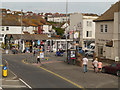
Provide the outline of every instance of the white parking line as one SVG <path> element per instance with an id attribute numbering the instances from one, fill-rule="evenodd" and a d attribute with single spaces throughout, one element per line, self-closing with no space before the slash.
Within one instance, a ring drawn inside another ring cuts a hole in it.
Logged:
<path id="1" fill-rule="evenodd" d="M 20 78 L 18 79 L 25 84 L 28 88 L 32 89 L 33 88 Z"/>
<path id="2" fill-rule="evenodd" d="M 17 78 L 17 75 L 14 73 L 9 69 L 9 71 L 16 77 L 13 77 L 13 79 Z"/>

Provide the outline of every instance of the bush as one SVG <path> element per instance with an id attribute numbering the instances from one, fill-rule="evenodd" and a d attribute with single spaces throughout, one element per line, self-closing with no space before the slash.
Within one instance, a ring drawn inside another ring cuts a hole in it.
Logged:
<path id="1" fill-rule="evenodd" d="M 6 48 L 4 47 L 6 47 L 4 43 L 2 41 L 1 48 L 4 49 Z"/>

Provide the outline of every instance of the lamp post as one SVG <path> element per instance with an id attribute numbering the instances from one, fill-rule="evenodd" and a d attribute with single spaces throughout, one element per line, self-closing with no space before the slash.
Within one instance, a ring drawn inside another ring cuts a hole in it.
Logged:
<path id="1" fill-rule="evenodd" d="M 68 8 L 68 0 L 66 0 L 66 57 L 67 55 L 68 46 L 67 43 L 68 45 L 67 38 L 67 23 L 68 19 L 67 21 Z"/>
<path id="2" fill-rule="evenodd" d="M 23 16 L 22 18 L 23 14 L 23 8 L 21 11 L 21 31 L 20 44 L 20 50 L 22 53 L 22 37 L 23 25 L 23 21 L 22 23 Z"/>

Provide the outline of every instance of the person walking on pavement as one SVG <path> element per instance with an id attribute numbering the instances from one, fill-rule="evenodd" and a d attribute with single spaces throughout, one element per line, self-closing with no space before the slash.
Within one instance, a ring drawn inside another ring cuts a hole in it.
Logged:
<path id="1" fill-rule="evenodd" d="M 86 56 L 83 58 L 83 61 L 84 73 L 87 72 L 87 68 L 88 60 Z"/>
<path id="2" fill-rule="evenodd" d="M 35 57 L 35 48 L 33 54 Z"/>
<path id="3" fill-rule="evenodd" d="M 40 64 L 41 63 L 40 60 L 40 55 L 38 53 L 37 58 L 37 65 L 39 61 Z"/>
<path id="4" fill-rule="evenodd" d="M 98 72 L 101 72 L 102 68 L 102 62 L 100 60 L 98 63 Z"/>
<path id="5" fill-rule="evenodd" d="M 93 61 L 94 68 L 94 72 L 98 73 L 97 72 L 98 66 L 98 58 L 94 58 L 96 59 Z"/>

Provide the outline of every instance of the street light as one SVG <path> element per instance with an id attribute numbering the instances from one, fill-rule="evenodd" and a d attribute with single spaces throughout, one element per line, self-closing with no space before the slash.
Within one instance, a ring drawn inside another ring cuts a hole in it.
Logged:
<path id="1" fill-rule="evenodd" d="M 21 11 L 21 31 L 20 44 L 20 50 L 22 53 L 22 37 L 23 25 L 22 18 L 23 20 L 22 14 L 23 16 L 23 8 Z"/>
<path id="2" fill-rule="evenodd" d="M 66 0 L 66 57 L 67 55 L 68 46 L 67 43 L 68 45 L 67 40 L 67 20 L 68 8 L 68 0 Z"/>
<path id="3" fill-rule="evenodd" d="M 67 21 L 68 8 L 68 0 L 66 0 L 66 58 L 68 55 L 68 44 L 67 39 L 68 35 L 67 30 L 67 23 L 68 19 Z"/>

